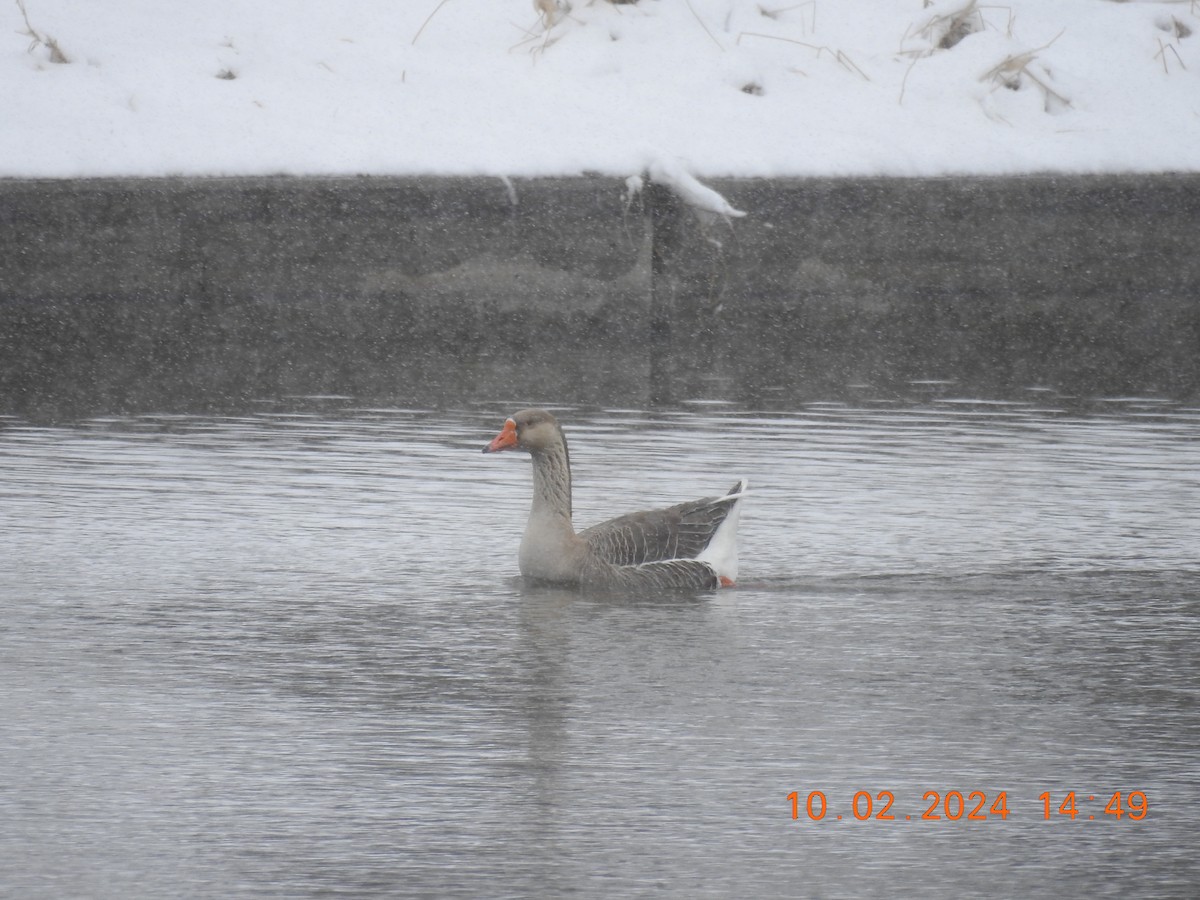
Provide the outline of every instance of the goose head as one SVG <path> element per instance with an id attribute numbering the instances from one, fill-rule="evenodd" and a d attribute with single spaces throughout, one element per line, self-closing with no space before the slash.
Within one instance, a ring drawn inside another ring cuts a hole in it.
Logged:
<path id="1" fill-rule="evenodd" d="M 565 440 L 559 424 L 552 414 L 542 409 L 526 409 L 518 412 L 507 419 L 501 432 L 483 449 L 484 453 L 497 452 L 507 450 L 523 450 L 535 455 L 565 447 Z"/>

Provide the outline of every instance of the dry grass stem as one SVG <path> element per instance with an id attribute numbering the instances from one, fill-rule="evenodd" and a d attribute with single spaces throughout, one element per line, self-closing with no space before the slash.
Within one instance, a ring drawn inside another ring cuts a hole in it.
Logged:
<path id="1" fill-rule="evenodd" d="M 849 56 L 839 49 L 835 54 L 835 59 L 846 69 L 861 76 L 865 81 L 870 82 L 870 78 Z"/>
<path id="2" fill-rule="evenodd" d="M 23 0 L 16 0 L 27 29 L 22 33 L 32 40 L 27 52 L 32 53 L 38 46 L 44 46 L 48 49 L 50 63 L 59 64 L 70 64 L 70 59 L 61 48 L 56 39 L 35 29 L 31 23 Z"/>
<path id="3" fill-rule="evenodd" d="M 420 36 L 433 18 L 450 0 L 441 0 L 426 18 L 412 38 L 411 45 L 415 45 Z"/>
<path id="4" fill-rule="evenodd" d="M 808 15 L 807 23 L 802 15 L 800 19 L 803 34 L 815 33 L 816 27 L 816 0 L 807 0 L 807 2 L 779 8 L 768 8 L 759 4 L 757 8 L 762 16 L 778 21 L 787 13 L 799 9 L 807 9 Z"/>
<path id="5" fill-rule="evenodd" d="M 718 39 L 712 33 L 701 17 L 697 13 L 689 0 L 685 0 L 686 5 L 701 27 L 717 47 L 723 52 L 725 49 Z"/>
<path id="6" fill-rule="evenodd" d="M 818 45 L 792 38 L 755 32 L 742 31 L 735 40 L 735 44 L 740 45 L 743 37 L 750 37 L 787 42 L 818 51 L 824 49 Z"/>
<path id="7" fill-rule="evenodd" d="M 947 14 L 934 21 L 941 36 L 936 43 L 937 49 L 950 49 L 970 34 L 983 30 L 983 24 L 982 15 L 977 6 L 976 0 L 971 0 L 963 8 L 956 12 Z M 930 28 L 935 27 L 932 22 Z"/>
<path id="8" fill-rule="evenodd" d="M 909 38 L 916 37 L 930 45 L 926 48 L 901 51 L 904 55 L 927 56 L 939 50 L 949 49 L 955 46 L 971 34 L 983 31 L 987 24 L 977 0 L 968 0 L 963 6 L 955 11 L 934 15 L 914 32 L 911 27 L 901 38 L 901 47 Z"/>
<path id="9" fill-rule="evenodd" d="M 1010 55 L 982 76 L 981 81 L 993 81 L 996 85 L 1015 90 L 1020 88 L 1021 78 L 1027 78 L 1037 86 L 1043 93 L 1046 111 L 1051 111 L 1056 104 L 1069 109 L 1072 105 L 1069 99 L 1051 87 L 1048 83 L 1033 72 L 1029 67 L 1036 60 L 1038 51 L 1030 51 L 1025 53 Z"/>
<path id="10" fill-rule="evenodd" d="M 1180 66 L 1186 71 L 1187 67 L 1180 56 L 1176 48 L 1172 43 L 1164 44 L 1161 39 L 1157 39 L 1159 46 L 1159 51 L 1154 58 L 1159 58 L 1162 62 L 1165 74 L 1170 74 L 1167 60 L 1166 51 L 1169 50 L 1173 53 Z"/>
<path id="11" fill-rule="evenodd" d="M 538 15 L 542 28 L 547 32 L 557 24 L 565 13 L 559 6 L 556 0 L 533 0 L 533 4 L 535 11 Z"/>
<path id="12" fill-rule="evenodd" d="M 1191 27 L 1177 18 L 1172 16 L 1171 23 L 1176 39 L 1182 39 L 1190 36 L 1193 32 Z"/>
<path id="13" fill-rule="evenodd" d="M 912 70 L 920 59 L 922 57 L 914 56 L 904 74 L 901 84 L 900 92 L 898 100 L 898 105 L 902 105 L 906 88 L 907 80 Z"/>
<path id="14" fill-rule="evenodd" d="M 1005 37 L 1009 38 L 1013 38 L 1013 30 L 1016 18 L 1013 10 L 1011 6 L 991 5 L 982 5 L 977 8 L 981 11 L 985 9 L 992 10 L 1004 10 L 1007 14 L 1007 20 L 1005 28 Z"/>
<path id="15" fill-rule="evenodd" d="M 851 72 L 860 76 L 870 83 L 870 77 L 842 50 L 836 50 L 824 45 L 818 45 L 795 39 L 755 32 L 740 32 L 734 43 L 740 45 L 743 37 L 749 37 L 787 42 L 810 49 L 816 52 L 818 59 L 823 54 L 828 54 L 833 57 L 835 61 Z"/>
<path id="16" fill-rule="evenodd" d="M 1007 57 L 981 77 L 980 80 L 986 80 L 998 78 L 1006 73 L 1015 74 L 1025 71 L 1028 65 L 1036 59 L 1038 55 L 1050 47 L 1066 32 L 1065 27 L 1052 39 L 1044 45 L 1020 54 L 1013 54 Z"/>
<path id="17" fill-rule="evenodd" d="M 509 22 L 526 36 L 509 47 L 509 53 L 537 41 L 537 45 L 530 48 L 529 53 L 536 58 L 558 42 L 562 35 L 552 36 L 552 32 L 555 27 L 562 19 L 547 24 L 547 20 L 539 15 L 538 21 L 532 28 Z M 569 14 L 569 10 L 564 12 L 564 16 Z"/>

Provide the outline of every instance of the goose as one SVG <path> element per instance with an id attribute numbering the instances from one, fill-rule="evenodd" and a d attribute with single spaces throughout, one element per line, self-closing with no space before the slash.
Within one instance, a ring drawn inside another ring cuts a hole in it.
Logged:
<path id="1" fill-rule="evenodd" d="M 681 503 L 668 508 L 630 513 L 576 533 L 572 523 L 571 476 L 568 448 L 562 428 L 551 413 L 543 409 L 524 409 L 507 418 L 500 433 L 482 449 L 485 454 L 517 449 L 531 454 L 533 473 L 533 502 L 519 552 L 519 571 L 527 580 L 590 588 L 647 589 L 709 589 L 732 586 L 737 578 L 737 530 L 740 502 L 747 489 L 747 480 L 739 480 L 726 495 Z"/>

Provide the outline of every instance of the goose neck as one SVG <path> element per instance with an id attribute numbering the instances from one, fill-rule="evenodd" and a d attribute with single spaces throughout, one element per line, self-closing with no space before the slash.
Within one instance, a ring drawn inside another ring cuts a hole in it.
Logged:
<path id="1" fill-rule="evenodd" d="M 556 447 L 533 453 L 534 489 L 533 509 L 536 514 L 563 516 L 569 522 L 572 515 L 571 480 L 569 458 L 565 447 Z"/>

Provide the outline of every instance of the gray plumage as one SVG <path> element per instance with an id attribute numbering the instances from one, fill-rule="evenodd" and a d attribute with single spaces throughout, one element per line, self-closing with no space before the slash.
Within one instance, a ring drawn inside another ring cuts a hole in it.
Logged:
<path id="1" fill-rule="evenodd" d="M 571 520 L 571 483 L 569 454 L 565 437 L 556 419 L 546 410 L 530 409 L 514 414 L 484 452 L 523 449 L 531 454 L 534 473 L 534 499 L 520 552 L 521 574 L 532 579 L 579 586 L 633 589 L 707 589 L 732 583 L 736 575 L 736 512 L 747 483 L 738 481 L 727 495 L 681 503 L 667 508 L 630 513 L 575 533 Z"/>

